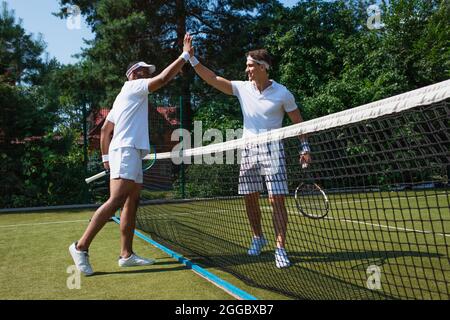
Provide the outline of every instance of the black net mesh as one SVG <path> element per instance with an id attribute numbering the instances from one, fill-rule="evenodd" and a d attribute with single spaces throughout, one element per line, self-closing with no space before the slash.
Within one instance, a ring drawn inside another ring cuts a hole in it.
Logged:
<path id="1" fill-rule="evenodd" d="M 448 175 L 449 171 L 449 100 L 393 114 L 308 134 L 312 158 L 311 164 L 305 170 L 299 163 L 298 137 L 289 138 L 263 146 L 256 144 L 260 150 L 250 162 L 252 167 L 243 174 L 242 166 L 251 156 L 241 149 L 207 155 L 197 165 L 192 157 L 182 165 L 175 165 L 170 159 L 158 160 L 159 164 L 145 173 L 150 184 L 145 185 L 138 214 L 138 228 L 148 233 L 154 239 L 198 263 L 223 269 L 252 285 L 276 291 L 297 299 L 449 299 L 450 266 L 449 261 L 450 222 Z M 318 185 L 326 195 L 329 208 L 326 216 L 320 219 L 312 219 L 301 213 L 295 199 L 295 189 L 307 180 Z M 253 234 L 248 212 L 253 211 L 253 224 L 258 224 L 256 216 L 261 215 L 261 228 L 268 243 L 262 248 L 260 255 L 249 255 Z M 280 233 L 291 265 L 286 268 L 277 268 L 275 250 L 280 245 Z M 263 158 L 269 155 L 271 163 L 275 160 L 279 172 L 268 172 Z M 259 196 L 246 203 L 241 188 L 250 192 L 259 191 Z M 223 164 L 204 164 L 222 158 Z M 154 182 L 159 175 L 164 178 L 160 184 Z M 268 149 L 275 144 L 279 146 L 275 152 Z"/>

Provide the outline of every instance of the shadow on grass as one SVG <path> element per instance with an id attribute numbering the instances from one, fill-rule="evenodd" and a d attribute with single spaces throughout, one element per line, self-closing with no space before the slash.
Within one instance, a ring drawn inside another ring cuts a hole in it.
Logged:
<path id="1" fill-rule="evenodd" d="M 92 275 L 89 277 L 94 277 L 110 275 L 117 275 L 138 274 L 145 274 L 149 273 L 150 274 L 162 272 L 176 271 L 180 271 L 187 270 L 186 266 L 181 266 L 169 268 L 152 268 L 155 264 L 151 266 L 148 266 L 148 269 L 143 269 L 135 270 L 129 269 L 121 271 L 100 272 L 96 272 Z"/>
<path id="2" fill-rule="evenodd" d="M 435 258 L 440 259 L 444 257 L 443 255 L 435 253 L 415 251 L 408 250 L 400 251 L 376 250 L 367 250 L 361 251 L 344 251 L 325 253 L 320 253 L 311 251 L 307 252 L 289 252 L 289 255 L 293 263 L 311 262 L 324 263 L 328 262 L 351 261 L 371 261 L 371 264 L 383 265 L 388 262 L 389 259 L 393 259 L 401 257 L 422 258 Z M 397 265 L 401 263 L 393 263 Z"/>
<path id="3" fill-rule="evenodd" d="M 361 250 L 342 250 L 331 252 L 321 252 L 310 250 L 301 250 L 292 248 L 288 252 L 292 266 L 286 269 L 279 269 L 275 267 L 274 248 L 264 249 L 260 256 L 247 256 L 247 248 L 234 242 L 209 234 L 198 228 L 178 222 L 172 221 L 170 225 L 158 225 L 158 234 L 151 233 L 152 239 L 184 255 L 194 263 L 198 264 L 205 268 L 218 268 L 230 273 L 242 280 L 247 284 L 281 293 L 299 299 L 388 299 L 411 298 L 401 287 L 399 292 L 383 292 L 370 290 L 366 287 L 367 275 L 367 269 L 370 265 L 385 266 L 396 272 L 394 276 L 402 277 L 402 272 L 408 267 L 408 263 L 402 260 L 406 258 L 412 260 L 409 264 L 413 264 L 415 260 L 422 261 L 441 260 L 447 258 L 442 254 L 423 251 L 403 250 L 380 250 L 376 248 L 365 248 Z M 426 279 L 431 285 L 434 281 L 432 277 Z M 411 275 L 414 280 L 418 275 Z"/>
<path id="4" fill-rule="evenodd" d="M 187 254 L 189 259 L 203 258 L 209 261 L 216 261 L 219 266 L 234 266 L 244 264 L 251 264 L 259 262 L 274 262 L 274 252 L 275 248 L 268 249 L 268 245 L 259 256 L 251 256 L 247 255 L 248 248 L 238 244 L 210 234 L 206 233 L 199 229 L 177 222 L 171 222 L 174 224 L 168 229 L 161 226 L 158 231 L 162 234 L 152 234 L 152 237 L 158 242 L 165 244 L 171 248 L 175 248 L 180 254 Z M 287 251 L 292 264 L 301 263 L 323 263 L 353 261 L 369 261 L 373 264 L 385 264 L 388 259 L 395 259 L 401 257 L 436 259 L 447 258 L 442 254 L 423 251 L 401 250 L 376 250 L 372 249 L 360 250 L 344 250 L 332 252 L 300 251 L 291 248 Z"/>

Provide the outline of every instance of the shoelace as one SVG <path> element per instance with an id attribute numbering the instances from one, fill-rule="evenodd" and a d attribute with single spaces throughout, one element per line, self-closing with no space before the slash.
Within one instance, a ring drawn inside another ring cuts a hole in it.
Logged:
<path id="1" fill-rule="evenodd" d="M 87 264 L 89 264 L 89 256 L 88 252 L 81 252 L 84 254 Z"/>
<path id="2" fill-rule="evenodd" d="M 287 255 L 286 251 L 282 250 L 278 250 L 277 248 L 276 255 L 277 260 L 278 258 L 282 260 L 286 260 L 287 259 Z"/>

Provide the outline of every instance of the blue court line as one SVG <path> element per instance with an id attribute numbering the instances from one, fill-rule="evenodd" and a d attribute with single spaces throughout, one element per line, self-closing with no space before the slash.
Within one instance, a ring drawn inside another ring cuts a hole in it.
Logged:
<path id="1" fill-rule="evenodd" d="M 186 267 L 195 271 L 208 280 L 214 283 L 220 287 L 230 292 L 241 299 L 246 300 L 258 300 L 257 298 L 231 284 L 217 276 L 197 265 L 192 262 L 181 255 L 158 243 L 136 230 L 135 229 L 135 234 L 142 239 L 168 254 L 170 256 L 176 259 L 181 263 L 185 265 Z M 116 217 L 111 218 L 118 224 L 120 224 L 120 218 Z"/>

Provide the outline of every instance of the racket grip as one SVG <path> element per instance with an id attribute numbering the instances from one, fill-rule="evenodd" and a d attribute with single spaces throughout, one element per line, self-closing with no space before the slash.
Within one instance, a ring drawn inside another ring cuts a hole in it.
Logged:
<path id="1" fill-rule="evenodd" d="M 105 171 L 102 172 L 95 175 L 85 179 L 85 182 L 88 184 L 96 180 L 105 176 L 106 176 L 107 172 Z"/>

